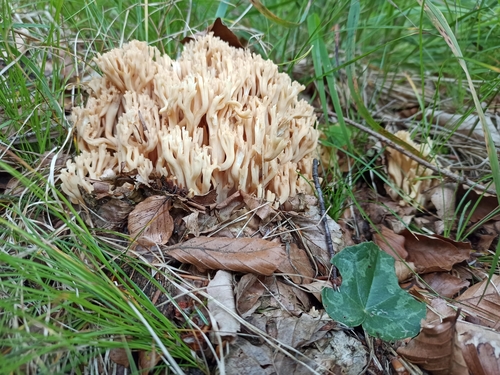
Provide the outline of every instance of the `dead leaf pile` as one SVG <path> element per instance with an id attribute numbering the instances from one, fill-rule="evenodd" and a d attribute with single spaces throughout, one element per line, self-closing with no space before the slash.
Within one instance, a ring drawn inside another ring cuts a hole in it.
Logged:
<path id="1" fill-rule="evenodd" d="M 270 203 L 240 191 L 218 204 L 212 192 L 204 196 L 188 197 L 185 191 L 177 191 L 168 181 L 160 180 L 150 186 L 139 186 L 127 192 L 128 179 L 123 176 L 124 196 L 116 197 L 101 191 L 99 198 L 86 196 L 86 202 L 91 207 L 89 220 L 102 220 L 94 212 L 112 212 L 113 207 L 124 205 L 129 209 L 120 209 L 113 218 L 108 217 L 106 223 L 114 229 L 126 228 L 130 239 L 130 255 L 140 257 L 160 269 L 165 264 L 176 267 L 182 274 L 192 290 L 206 290 L 188 295 L 159 274 L 154 278 L 171 293 L 175 305 L 140 274 L 132 273 L 131 277 L 170 320 L 185 326 L 185 317 L 198 310 L 206 319 L 192 315 L 190 320 L 206 333 L 213 345 L 232 343 L 226 366 L 237 372 L 245 366 L 248 371 L 266 356 L 267 360 L 257 366 L 283 366 L 298 374 L 309 368 L 321 371 L 332 371 L 337 368 L 350 368 L 349 359 L 330 343 L 334 337 L 345 334 L 336 331 L 330 319 L 322 310 L 313 317 L 308 315 L 319 302 L 320 292 L 330 271 L 325 234 L 315 197 L 301 195 L 291 198 L 278 210 Z M 213 359 L 213 354 L 208 351 L 203 338 L 194 331 L 182 337 L 192 349 Z M 342 247 L 342 235 L 339 226 L 329 218 L 327 224 L 337 251 Z M 268 337 L 265 347 L 239 334 L 249 332 Z M 367 352 L 358 341 L 360 361 L 355 362 L 366 364 Z M 244 349 L 246 361 L 234 356 Z M 290 357 L 290 351 L 301 354 L 301 358 Z M 284 351 L 278 348 L 284 343 L 289 347 Z M 323 343 L 321 347 L 315 345 L 321 338 Z"/>
<path id="2" fill-rule="evenodd" d="M 500 280 L 495 274 L 488 283 L 491 260 L 495 251 L 500 232 L 500 213 L 497 197 L 472 190 L 468 187 L 448 182 L 440 184 L 436 181 L 423 184 L 423 179 L 433 179 L 434 174 L 403 156 L 397 151 L 391 150 L 386 156 L 388 179 L 401 190 L 399 194 L 386 185 L 387 192 L 373 189 L 367 186 L 359 186 L 355 194 L 366 216 L 362 216 L 357 210 L 346 210 L 341 225 L 347 234 L 346 243 L 356 243 L 372 240 L 384 251 L 395 258 L 395 267 L 399 282 L 416 297 L 427 302 L 429 306 L 427 319 L 422 324 L 422 330 L 419 335 L 398 349 L 402 362 L 406 359 L 432 374 L 491 374 L 500 372 L 500 354 L 494 349 L 500 346 Z M 416 143 L 407 140 L 409 145 L 415 147 Z"/>

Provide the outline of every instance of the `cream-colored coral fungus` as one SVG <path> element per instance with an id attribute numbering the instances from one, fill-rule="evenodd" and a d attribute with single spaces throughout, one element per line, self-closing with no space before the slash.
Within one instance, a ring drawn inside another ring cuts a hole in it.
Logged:
<path id="1" fill-rule="evenodd" d="M 75 204 L 82 199 L 78 186 L 92 194 L 94 182 L 104 178 L 109 181 L 121 173 L 136 174 L 137 182 L 147 184 L 153 177 L 164 176 L 172 180 L 175 184 L 196 194 L 204 194 L 213 189 L 217 190 L 219 202 L 238 189 L 267 199 L 281 202 L 300 192 L 310 192 L 310 186 L 303 177 L 310 180 L 313 153 L 317 147 L 318 131 L 314 129 L 315 117 L 312 107 L 303 100 L 298 100 L 298 93 L 305 88 L 283 73 L 279 73 L 276 65 L 247 50 L 237 49 L 210 34 L 187 44 L 180 58 L 174 61 L 142 42 L 134 41 L 96 58 L 96 62 L 104 75 L 90 82 L 90 96 L 86 106 L 73 109 L 72 120 L 75 126 L 80 154 L 61 171 L 62 188 Z"/>
<path id="2" fill-rule="evenodd" d="M 429 169 L 421 166 L 414 160 L 394 149 L 389 147 L 386 152 L 388 174 L 391 182 L 391 186 L 386 186 L 387 193 L 395 200 L 399 200 L 401 192 L 408 197 L 411 203 L 420 206 L 424 206 L 428 198 L 427 194 L 436 183 L 436 181 L 430 177 L 434 173 Z M 407 143 L 415 149 L 420 151 L 424 157 L 427 157 L 431 151 L 429 144 L 420 145 L 413 141 L 407 131 L 397 131 L 395 136 Z M 406 201 L 401 199 L 397 202 L 402 206 L 408 205 Z"/>

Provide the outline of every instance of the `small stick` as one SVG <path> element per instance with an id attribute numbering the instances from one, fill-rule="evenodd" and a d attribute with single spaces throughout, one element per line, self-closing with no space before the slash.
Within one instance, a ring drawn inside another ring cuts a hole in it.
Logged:
<path id="1" fill-rule="evenodd" d="M 440 168 L 417 156 L 408 151 L 402 147 L 396 144 L 384 136 L 376 132 L 371 129 L 353 121 L 346 118 L 343 118 L 345 122 L 373 136 L 386 143 L 389 147 L 393 148 L 403 154 L 429 169 L 437 173 L 445 176 L 456 182 L 464 184 L 474 189 L 480 190 L 492 195 L 496 196 L 496 192 L 490 189 L 467 178 L 462 177 L 449 171 L 445 169 Z"/>
<path id="2" fill-rule="evenodd" d="M 317 159 L 313 159 L 313 178 L 315 186 L 317 193 L 321 217 L 321 221 L 325 231 L 325 237 L 328 253 L 331 259 L 335 254 L 332 240 L 326 217 L 326 212 L 324 200 L 322 191 L 319 180 L 318 171 L 318 165 L 319 163 Z M 333 266 L 332 273 L 332 280 L 337 280 L 337 270 L 335 266 Z"/>

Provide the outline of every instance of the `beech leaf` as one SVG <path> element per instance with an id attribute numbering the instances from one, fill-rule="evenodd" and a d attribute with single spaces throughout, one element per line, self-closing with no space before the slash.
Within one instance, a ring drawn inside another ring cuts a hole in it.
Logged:
<path id="1" fill-rule="evenodd" d="M 415 264 L 418 273 L 426 273 L 442 271 L 450 271 L 454 265 L 470 258 L 471 247 L 469 243 L 455 241 L 435 234 L 431 236 L 412 232 L 405 230 L 400 234 L 405 237 L 405 247 L 408 254 L 406 260 Z"/>
<path id="2" fill-rule="evenodd" d="M 157 244 L 166 244 L 170 238 L 173 231 L 173 220 L 169 213 L 170 203 L 165 196 L 156 195 L 149 197 L 142 202 L 138 204 L 130 214 L 128 222 L 128 228 L 131 238 L 135 239 L 140 245 L 147 246 L 151 246 Z"/>
<path id="3" fill-rule="evenodd" d="M 415 338 L 405 347 L 398 348 L 398 353 L 402 355 L 411 362 L 419 365 L 424 369 L 434 374 L 443 375 L 451 374 L 462 375 L 467 375 L 468 373 L 460 348 L 455 341 L 456 325 L 457 316 L 448 316 L 441 321 L 423 322 L 421 333 Z"/>
<path id="4" fill-rule="evenodd" d="M 342 278 L 342 284 L 338 292 L 326 287 L 322 292 L 323 303 L 328 314 L 333 319 L 343 323 L 350 327 L 361 325 L 370 335 L 389 341 L 416 336 L 420 329 L 420 322 L 426 315 L 426 305 L 416 300 L 399 287 L 394 267 L 394 258 L 382 251 L 372 241 L 347 247 L 333 257 L 332 262 L 340 271 Z"/>
<path id="5" fill-rule="evenodd" d="M 280 244 L 262 239 L 252 238 L 197 237 L 171 247 L 166 247 L 166 253 L 181 262 L 194 265 L 202 271 L 207 269 L 218 270 L 225 270 L 246 273 L 253 273 L 259 275 L 270 276 L 284 260 L 286 256 L 285 251 Z"/>

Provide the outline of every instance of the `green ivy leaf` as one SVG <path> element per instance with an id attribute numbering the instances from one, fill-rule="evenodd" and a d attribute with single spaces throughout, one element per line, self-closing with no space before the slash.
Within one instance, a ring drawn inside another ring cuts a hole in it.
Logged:
<path id="1" fill-rule="evenodd" d="M 350 327 L 361 325 L 371 335 L 388 341 L 412 337 L 419 333 L 421 319 L 425 318 L 426 312 L 426 305 L 416 300 L 406 292 L 400 288 L 396 277 L 393 258 L 381 250 L 372 241 L 358 245 L 347 247 L 333 257 L 332 262 L 339 270 L 342 276 L 342 284 L 338 292 L 330 288 L 324 288 L 322 292 L 323 303 L 327 312 L 332 319 L 341 322 Z"/>

